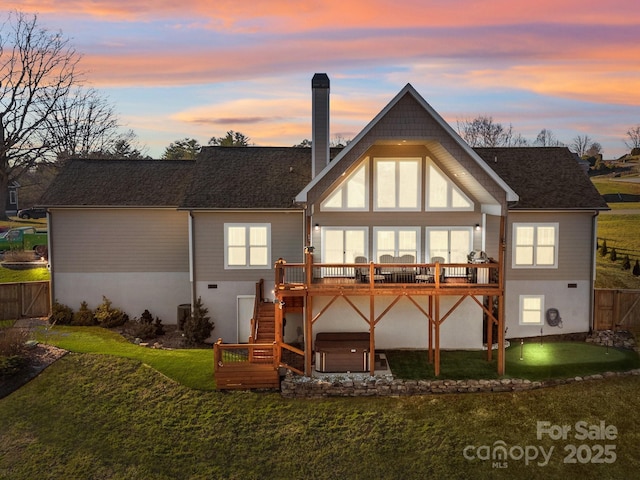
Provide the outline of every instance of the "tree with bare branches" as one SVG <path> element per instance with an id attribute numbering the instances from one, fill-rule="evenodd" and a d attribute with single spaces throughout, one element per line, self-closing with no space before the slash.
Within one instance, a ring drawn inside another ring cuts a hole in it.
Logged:
<path id="1" fill-rule="evenodd" d="M 51 32 L 39 26 L 36 16 L 29 17 L 19 12 L 12 12 L 4 23 L 0 24 L 0 203 L 6 198 L 8 185 L 19 177 L 51 151 L 51 145 L 41 140 L 47 137 L 47 120 L 53 117 L 63 106 L 63 102 L 79 79 L 77 68 L 80 56 L 61 32 Z M 0 208 L 0 218 L 6 218 L 5 208 Z"/>
<path id="2" fill-rule="evenodd" d="M 457 122 L 457 130 L 461 137 L 472 147 L 493 147 L 528 146 L 527 140 L 519 134 L 514 133 L 512 125 L 506 127 L 499 123 L 495 122 L 491 116 L 479 116 L 471 120 L 463 120 Z"/>
<path id="3" fill-rule="evenodd" d="M 553 132 L 549 129 L 545 129 L 547 128 L 541 130 L 537 136 L 535 141 L 533 143 L 534 146 L 547 147 L 553 147 L 564 146 L 563 143 L 558 140 Z"/>
<path id="4" fill-rule="evenodd" d="M 590 136 L 586 135 L 579 135 L 574 137 L 573 141 L 571 145 L 571 149 L 579 156 L 582 157 L 586 155 L 587 151 L 591 146 L 594 143 Z"/>
<path id="5" fill-rule="evenodd" d="M 635 149 L 640 148 L 640 124 L 630 128 L 626 132 L 628 139 L 624 141 L 625 145 L 631 150 Z"/>

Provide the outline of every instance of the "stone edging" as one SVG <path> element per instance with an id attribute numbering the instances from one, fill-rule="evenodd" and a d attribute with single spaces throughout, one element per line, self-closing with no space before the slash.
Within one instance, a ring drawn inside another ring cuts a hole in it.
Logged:
<path id="1" fill-rule="evenodd" d="M 376 396 L 383 397 L 434 394 L 506 392 L 524 391 L 585 381 L 599 380 L 605 378 L 628 376 L 640 376 L 640 368 L 624 372 L 608 372 L 580 377 L 539 381 L 533 381 L 522 379 L 458 380 L 403 380 L 386 377 L 373 377 L 367 376 L 351 378 L 343 376 L 329 379 L 302 377 L 288 373 L 281 383 L 281 395 L 286 398 L 310 398 Z"/>

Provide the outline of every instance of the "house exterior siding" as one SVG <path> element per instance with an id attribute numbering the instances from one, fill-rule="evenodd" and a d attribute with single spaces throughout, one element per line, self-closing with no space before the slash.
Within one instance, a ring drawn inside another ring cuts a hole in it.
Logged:
<path id="1" fill-rule="evenodd" d="M 265 298 L 272 299 L 275 276 L 273 265 L 278 258 L 284 258 L 290 263 L 302 262 L 304 243 L 304 217 L 302 211 L 234 212 L 193 212 L 193 222 L 195 297 L 201 297 L 215 324 L 214 336 L 229 341 L 247 341 L 243 338 L 238 338 L 237 315 L 237 297 L 243 295 L 254 295 L 256 290 L 256 284 L 260 279 L 264 280 Z M 224 223 L 253 224 L 270 224 L 271 240 L 271 265 L 266 269 L 247 268 L 225 269 Z"/>
<path id="2" fill-rule="evenodd" d="M 52 242 L 54 247 L 53 260 L 57 273 L 69 272 L 86 273 L 121 272 L 188 272 L 188 216 L 186 212 L 164 209 L 108 208 L 110 209 L 53 209 L 52 214 Z"/>
<path id="3" fill-rule="evenodd" d="M 592 248 L 592 226 L 594 212 L 511 212 L 508 219 L 507 238 L 505 297 L 505 316 L 508 329 L 508 337 L 528 337 L 540 335 L 541 328 L 544 334 L 553 334 L 585 332 L 590 328 L 593 285 L 593 257 L 596 253 Z M 558 268 L 512 268 L 512 249 L 513 223 L 527 223 L 558 223 L 559 229 Z M 562 321 L 562 327 L 550 327 L 545 320 L 544 325 L 520 325 L 519 297 L 523 295 L 541 295 L 544 299 L 544 313 L 551 308 L 558 308 Z"/>
<path id="4" fill-rule="evenodd" d="M 146 309 L 167 324 L 177 323 L 177 306 L 184 303 L 190 303 L 187 214 L 176 210 L 150 209 L 53 209 L 50 216 L 50 240 L 52 247 L 51 261 L 54 299 L 75 309 L 85 300 L 92 309 L 100 304 L 104 295 L 113 302 L 113 306 L 121 309 L 131 316 L 138 316 Z"/>

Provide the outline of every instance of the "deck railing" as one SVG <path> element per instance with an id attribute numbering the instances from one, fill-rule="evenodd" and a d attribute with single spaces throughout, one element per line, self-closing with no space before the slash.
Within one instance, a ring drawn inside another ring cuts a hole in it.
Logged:
<path id="1" fill-rule="evenodd" d="M 499 288 L 499 264 L 495 262 L 479 263 L 366 263 L 340 264 L 318 263 L 295 263 L 291 264 L 280 262 L 276 264 L 276 284 L 279 289 L 294 289 L 314 285 L 330 286 L 335 285 L 376 289 L 387 288 L 392 285 L 429 289 L 438 288 L 453 288 L 465 285 L 470 288 Z"/>
<path id="2" fill-rule="evenodd" d="M 269 344 L 224 344 L 220 338 L 214 345 L 214 360 L 216 368 L 229 368 L 240 367 L 252 364 L 262 364 L 266 365 L 271 364 L 277 369 L 277 357 L 276 359 L 277 346 L 275 343 Z"/>

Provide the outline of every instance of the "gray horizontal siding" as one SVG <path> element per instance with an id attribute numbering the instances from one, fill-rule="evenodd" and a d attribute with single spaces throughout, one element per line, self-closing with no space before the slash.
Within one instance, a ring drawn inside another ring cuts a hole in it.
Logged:
<path id="1" fill-rule="evenodd" d="M 54 271 L 62 273 L 121 272 L 189 272 L 188 253 L 188 213 L 167 209 L 89 209 L 53 209 L 51 215 L 52 250 L 51 254 Z"/>
<path id="2" fill-rule="evenodd" d="M 217 280 L 222 281 L 256 281 L 261 278 L 270 281 L 274 278 L 273 265 L 278 258 L 283 258 L 292 263 L 303 262 L 304 235 L 303 230 L 303 212 L 193 212 L 194 241 L 195 277 L 197 281 Z M 269 223 L 271 227 L 271 266 L 267 269 L 224 269 L 224 223 Z"/>
<path id="3" fill-rule="evenodd" d="M 593 252 L 591 246 L 593 213 L 587 212 L 561 212 L 519 213 L 509 213 L 507 228 L 506 275 L 507 280 L 587 280 L 591 278 Z M 559 235 L 558 268 L 553 269 L 541 268 L 512 268 L 512 259 L 513 223 L 538 223 L 557 222 L 559 226 Z"/>

